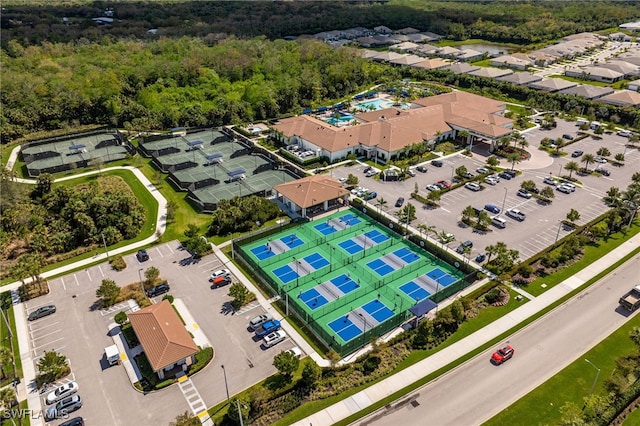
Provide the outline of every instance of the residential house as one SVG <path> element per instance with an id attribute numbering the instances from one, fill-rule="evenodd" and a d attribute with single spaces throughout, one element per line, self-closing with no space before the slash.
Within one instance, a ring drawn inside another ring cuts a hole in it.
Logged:
<path id="1" fill-rule="evenodd" d="M 607 87 L 602 87 L 586 84 L 584 85 L 580 85 L 559 91 L 558 93 L 565 95 L 574 96 L 590 100 L 595 100 L 607 95 L 614 93 L 614 89 Z"/>
<path id="2" fill-rule="evenodd" d="M 640 32 L 640 21 L 634 21 L 636 22 L 632 22 L 621 24 L 619 25 L 619 29 L 625 31 L 636 32 Z"/>
<path id="3" fill-rule="evenodd" d="M 628 83 L 627 88 L 629 90 L 636 91 L 640 91 L 640 79 L 636 80 L 635 80 Z"/>
<path id="4" fill-rule="evenodd" d="M 369 36 L 374 34 L 374 32 L 366 28 L 362 27 L 354 27 L 356 28 L 352 28 L 344 30 L 342 32 L 344 38 L 351 40 L 361 37 Z"/>
<path id="5" fill-rule="evenodd" d="M 608 83 L 613 83 L 620 80 L 625 76 L 621 73 L 610 69 L 591 66 L 587 66 L 585 67 L 569 67 L 563 72 L 567 76 L 577 78 L 603 82 Z"/>
<path id="6" fill-rule="evenodd" d="M 483 59 L 486 53 L 484 52 L 480 52 L 473 49 L 463 49 L 460 54 L 455 58 L 460 61 L 465 61 L 465 62 L 478 60 Z"/>
<path id="7" fill-rule="evenodd" d="M 373 31 L 379 34 L 385 35 L 389 35 L 393 33 L 393 31 L 392 30 L 385 26 L 378 26 L 373 28 Z"/>
<path id="8" fill-rule="evenodd" d="M 389 50 L 404 53 L 408 52 L 411 53 L 415 52 L 419 45 L 415 43 L 411 42 L 404 42 L 402 43 L 396 44 L 389 47 Z"/>
<path id="9" fill-rule="evenodd" d="M 555 92 L 577 86 L 578 83 L 568 81 L 563 79 L 557 78 L 543 78 L 542 80 L 535 82 L 530 83 L 528 86 L 534 89 L 544 91 L 551 92 Z"/>
<path id="10" fill-rule="evenodd" d="M 166 373 L 174 371 L 185 371 L 194 361 L 194 355 L 198 352 L 198 348 L 184 326 L 180 318 L 166 299 L 161 302 L 130 313 L 128 317 L 134 331 L 153 370 L 160 379 L 164 379 Z"/>
<path id="11" fill-rule="evenodd" d="M 629 42 L 631 41 L 631 37 L 628 35 L 624 33 L 620 32 L 617 32 L 609 34 L 608 38 L 612 41 Z"/>
<path id="12" fill-rule="evenodd" d="M 520 56 L 512 55 L 505 55 L 490 59 L 490 65 L 497 67 L 505 67 L 520 70 L 525 70 L 529 67 L 533 65 L 533 61 L 525 55 Z"/>
<path id="13" fill-rule="evenodd" d="M 460 63 L 455 63 L 451 64 L 447 67 L 443 68 L 443 70 L 449 71 L 455 74 L 467 74 L 474 71 L 481 69 L 479 66 L 471 65 L 465 62 Z"/>
<path id="14" fill-rule="evenodd" d="M 640 66 L 623 60 L 612 60 L 596 65 L 596 67 L 605 68 L 618 72 L 622 74 L 624 79 L 628 79 L 633 78 L 640 75 Z"/>
<path id="15" fill-rule="evenodd" d="M 438 58 L 428 59 L 424 60 L 422 57 L 423 61 L 412 64 L 410 65 L 413 67 L 427 69 L 441 69 L 446 67 L 450 65 L 450 63 Z"/>
<path id="16" fill-rule="evenodd" d="M 514 72 L 514 73 L 499 77 L 496 78 L 496 80 L 520 86 L 527 85 L 534 82 L 538 82 L 542 80 L 542 77 L 532 73 L 528 72 Z"/>
<path id="17" fill-rule="evenodd" d="M 404 55 L 401 54 L 396 52 L 386 51 L 388 52 L 381 52 L 377 55 L 372 57 L 371 59 L 377 62 L 388 62 L 402 58 Z"/>
<path id="18" fill-rule="evenodd" d="M 473 75 L 478 77 L 491 78 L 495 79 L 496 78 L 506 76 L 514 73 L 514 71 L 508 69 L 496 68 L 482 67 L 477 70 L 468 73 L 469 75 Z"/>
<path id="19" fill-rule="evenodd" d="M 420 54 L 426 56 L 434 56 L 436 55 L 439 48 L 435 46 L 429 44 L 425 44 L 423 45 L 418 47 L 414 53 Z"/>
<path id="20" fill-rule="evenodd" d="M 420 33 L 420 30 L 414 29 L 416 28 L 407 27 L 406 28 L 400 29 L 395 31 L 395 34 L 399 34 L 404 35 Z"/>
<path id="21" fill-rule="evenodd" d="M 603 97 L 599 99 L 602 102 L 613 105 L 622 106 L 636 106 L 640 105 L 640 93 L 635 91 L 627 90 L 621 90 L 609 95 Z"/>
<path id="22" fill-rule="evenodd" d="M 420 57 L 416 55 L 402 55 L 402 58 L 399 58 L 388 61 L 392 64 L 399 65 L 406 65 L 410 66 L 416 63 L 424 62 L 424 58 Z"/>
<path id="23" fill-rule="evenodd" d="M 457 58 L 462 52 L 461 50 L 450 46 L 444 46 L 446 47 L 439 48 L 436 53 L 439 57 L 446 58 Z"/>
<path id="24" fill-rule="evenodd" d="M 538 50 L 537 51 L 533 51 L 528 54 L 529 58 L 533 61 L 535 65 L 540 66 L 547 66 L 555 63 L 559 61 L 559 56 Z"/>
<path id="25" fill-rule="evenodd" d="M 444 38 L 444 36 L 434 33 L 426 31 L 421 33 L 421 34 L 429 38 L 428 39 L 428 41 L 435 42 L 433 41 L 438 41 Z"/>

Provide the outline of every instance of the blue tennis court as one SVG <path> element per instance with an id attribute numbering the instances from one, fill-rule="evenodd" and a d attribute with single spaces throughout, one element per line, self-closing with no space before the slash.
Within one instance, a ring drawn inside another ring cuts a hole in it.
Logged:
<path id="1" fill-rule="evenodd" d="M 280 240 L 290 248 L 294 248 L 304 244 L 304 241 L 303 241 L 294 234 L 289 235 L 281 238 Z"/>
<path id="2" fill-rule="evenodd" d="M 314 226 L 315 229 L 322 234 L 326 236 L 337 231 L 334 227 L 327 222 L 323 222 L 319 224 Z"/>
<path id="3" fill-rule="evenodd" d="M 409 249 L 405 247 L 400 249 L 393 252 L 393 254 L 402 259 L 405 263 L 409 264 L 420 259 L 420 256 L 415 253 Z"/>
<path id="4" fill-rule="evenodd" d="M 385 321 L 393 316 L 394 312 L 390 309 L 382 302 L 380 300 L 376 299 L 362 306 L 363 311 L 364 310 L 380 323 Z"/>
<path id="5" fill-rule="evenodd" d="M 288 265 L 285 265 L 281 267 L 273 270 L 272 272 L 285 284 L 294 280 L 300 276 Z"/>
<path id="6" fill-rule="evenodd" d="M 316 270 L 320 269 L 330 264 L 330 262 L 321 255 L 317 253 L 314 253 L 310 255 L 305 257 L 304 256 L 304 260 L 311 266 Z"/>
<path id="7" fill-rule="evenodd" d="M 385 241 L 389 239 L 389 236 L 386 235 L 382 233 L 376 229 L 369 231 L 364 234 L 366 237 L 372 240 L 377 244 L 378 244 Z"/>
<path id="8" fill-rule="evenodd" d="M 366 265 L 377 273 L 382 276 L 386 275 L 394 271 L 395 269 L 380 259 L 376 259 L 366 264 Z"/>
<path id="9" fill-rule="evenodd" d="M 430 278 L 438 282 L 438 284 L 445 287 L 459 280 L 458 279 L 439 268 L 435 268 L 435 269 L 425 274 Z"/>
<path id="10" fill-rule="evenodd" d="M 360 287 L 357 283 L 353 281 L 350 277 L 345 274 L 343 274 L 329 281 L 333 284 L 344 294 L 348 293 L 355 290 Z"/>
<path id="11" fill-rule="evenodd" d="M 328 303 L 328 300 L 323 296 L 314 288 L 312 288 L 300 294 L 299 297 L 309 308 L 313 310 L 319 307 Z"/>
<path id="12" fill-rule="evenodd" d="M 407 283 L 398 288 L 414 300 L 419 301 L 425 299 L 431 294 L 414 282 L 411 281 Z"/>
<path id="13" fill-rule="evenodd" d="M 350 254 L 354 254 L 359 252 L 363 250 L 363 247 L 358 244 L 351 239 L 348 239 L 338 244 L 338 245 Z"/>
<path id="14" fill-rule="evenodd" d="M 265 245 L 261 245 L 252 249 L 251 250 L 252 253 L 261 261 L 266 259 L 275 255 L 275 253 L 269 248 Z"/>
<path id="15" fill-rule="evenodd" d="M 348 214 L 339 218 L 339 220 L 340 220 L 348 225 L 353 226 L 360 223 L 362 221 L 361 220 L 352 214 Z"/>
<path id="16" fill-rule="evenodd" d="M 356 337 L 363 332 L 354 324 L 349 320 L 347 316 L 343 316 L 329 323 L 328 326 L 342 338 L 346 342 Z"/>

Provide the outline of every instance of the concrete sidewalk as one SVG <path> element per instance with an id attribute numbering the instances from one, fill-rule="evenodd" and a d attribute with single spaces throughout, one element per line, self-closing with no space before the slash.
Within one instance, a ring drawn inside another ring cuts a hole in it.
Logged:
<path id="1" fill-rule="evenodd" d="M 494 339 L 514 326 L 531 317 L 556 301 L 560 299 L 627 255 L 640 246 L 640 235 L 636 235 L 609 253 L 558 285 L 494 322 L 463 339 L 419 362 L 329 407 L 293 424 L 297 426 L 318 426 L 331 425 L 364 409 L 413 383 Z"/>

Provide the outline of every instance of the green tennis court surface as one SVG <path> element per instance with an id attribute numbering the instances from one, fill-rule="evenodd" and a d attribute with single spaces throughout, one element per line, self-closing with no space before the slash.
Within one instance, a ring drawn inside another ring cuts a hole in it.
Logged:
<path id="1" fill-rule="evenodd" d="M 380 336 L 401 324 L 409 315 L 408 310 L 418 302 L 434 296 L 447 287 L 452 291 L 464 276 L 462 272 L 354 209 L 348 209 L 311 222 L 296 225 L 262 238 L 257 236 L 248 242 L 239 241 L 239 253 L 254 268 L 270 287 L 286 301 L 289 310 L 294 312 L 328 346 L 344 355 L 357 350 L 374 336 Z"/>

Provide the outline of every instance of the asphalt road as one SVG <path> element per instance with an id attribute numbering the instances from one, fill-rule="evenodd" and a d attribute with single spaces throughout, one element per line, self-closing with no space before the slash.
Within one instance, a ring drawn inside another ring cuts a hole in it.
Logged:
<path id="1" fill-rule="evenodd" d="M 478 425 L 492 417 L 544 382 L 610 334 L 633 316 L 618 307 L 618 298 L 636 284 L 640 273 L 640 255 L 637 255 L 612 273 L 534 323 L 521 330 L 503 343 L 510 343 L 515 349 L 515 356 L 503 365 L 495 366 L 490 361 L 491 354 L 496 348 L 484 352 L 442 377 L 411 394 L 416 401 L 380 417 L 383 409 L 357 424 L 364 425 L 418 425 L 422 426 L 451 425 Z M 575 378 L 575 384 L 584 388 L 587 396 L 593 378 Z M 549 402 L 560 407 L 564 402 L 562 395 L 549 395 Z M 612 372 L 603 372 L 604 378 Z"/>

